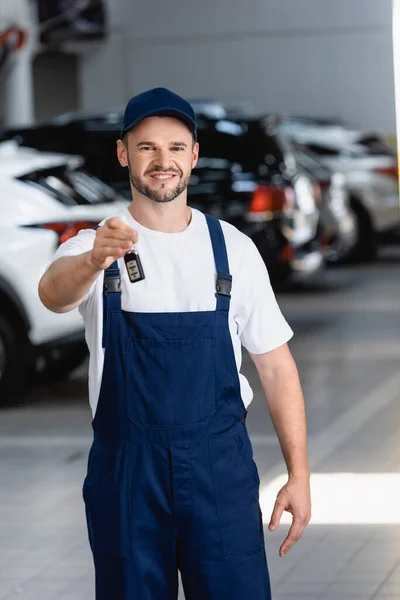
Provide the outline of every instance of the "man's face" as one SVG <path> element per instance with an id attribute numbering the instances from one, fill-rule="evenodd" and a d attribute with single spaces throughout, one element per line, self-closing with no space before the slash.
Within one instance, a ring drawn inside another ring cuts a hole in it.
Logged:
<path id="1" fill-rule="evenodd" d="M 128 167 L 132 186 L 139 192 L 154 202 L 161 203 L 170 202 L 179 196 L 186 190 L 192 169 L 196 165 L 198 157 L 198 144 L 193 144 L 193 138 L 191 133 L 184 123 L 175 118 L 155 116 L 144 119 L 128 133 L 124 141 L 118 140 L 118 157 L 121 165 Z"/>

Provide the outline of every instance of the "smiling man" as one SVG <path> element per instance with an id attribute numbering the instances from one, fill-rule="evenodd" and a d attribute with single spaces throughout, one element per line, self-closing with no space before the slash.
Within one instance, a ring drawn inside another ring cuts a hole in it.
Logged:
<path id="1" fill-rule="evenodd" d="M 183 174 L 179 163 L 186 158 L 190 157 L 194 142 L 190 143 L 182 141 L 168 140 L 161 140 L 166 150 L 175 156 L 173 167 L 169 166 L 167 171 L 153 159 L 161 152 L 157 146 L 160 142 L 157 135 L 157 143 L 153 141 L 142 141 L 144 132 L 150 137 L 153 130 L 158 132 L 161 126 L 166 123 L 167 117 L 148 117 L 145 126 L 139 124 L 132 134 L 131 146 L 133 146 L 132 153 L 132 161 L 130 160 L 129 143 L 129 136 L 125 134 L 123 143 L 119 145 L 119 158 L 122 165 L 129 167 L 130 180 L 134 189 L 142 195 L 155 202 L 162 203 L 170 202 L 182 194 L 187 189 L 191 171 L 191 162 L 185 166 L 189 173 Z M 187 132 L 177 131 L 182 137 L 187 138 Z M 134 173 L 132 166 L 133 162 L 136 168 Z M 159 182 L 163 185 L 155 185 Z"/>
<path id="2" fill-rule="evenodd" d="M 171 91 L 159 87 L 132 98 L 127 107 L 117 151 L 121 166 L 128 167 L 133 201 L 123 213 L 107 220 L 96 230 L 83 231 L 60 247 L 54 261 L 40 281 L 39 292 L 44 305 L 57 313 L 79 308 L 83 316 L 90 353 L 89 388 L 94 434 L 83 491 L 90 545 L 94 556 L 97 600 L 177 600 L 179 569 L 187 600 L 270 600 L 271 595 L 259 501 L 259 479 L 246 426 L 247 411 L 253 392 L 241 371 L 242 345 L 248 350 L 256 366 L 288 468 L 288 480 L 278 495 L 269 528 L 277 529 L 284 509 L 293 514 L 293 523 L 280 549 L 283 556 L 300 537 L 311 516 L 304 402 L 296 368 L 287 345 L 292 333 L 277 305 L 264 264 L 253 242 L 232 226 L 187 207 L 187 185 L 199 153 L 195 116 L 191 105 Z"/>

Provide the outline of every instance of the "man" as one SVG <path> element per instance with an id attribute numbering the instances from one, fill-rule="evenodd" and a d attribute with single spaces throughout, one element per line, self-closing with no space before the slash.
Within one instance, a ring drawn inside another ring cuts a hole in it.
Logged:
<path id="1" fill-rule="evenodd" d="M 276 530 L 285 509 L 293 514 L 293 523 L 280 551 L 282 556 L 297 542 L 311 515 L 304 404 L 296 367 L 286 344 L 292 334 L 277 305 L 263 261 L 251 240 L 232 226 L 187 207 L 187 183 L 199 155 L 195 115 L 189 103 L 166 89 L 156 88 L 132 98 L 126 108 L 121 136 L 117 143 L 118 161 L 129 170 L 133 203 L 122 214 L 105 221 L 96 231 L 85 230 L 59 248 L 56 258 L 39 283 L 41 301 L 52 311 L 63 312 L 79 307 L 84 319 L 90 354 L 89 378 L 94 434 L 83 491 L 91 549 L 94 555 L 97 600 L 171 600 L 177 598 L 179 568 L 187 600 L 269 600 L 271 596 L 258 497 L 259 479 L 244 419 L 253 394 L 246 379 L 240 373 L 242 344 L 247 348 L 256 366 L 288 468 L 289 480 L 279 493 L 269 527 Z"/>

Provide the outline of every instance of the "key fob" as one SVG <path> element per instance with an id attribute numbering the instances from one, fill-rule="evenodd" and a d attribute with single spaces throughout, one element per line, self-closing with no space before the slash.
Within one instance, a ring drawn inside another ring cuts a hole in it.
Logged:
<path id="1" fill-rule="evenodd" d="M 133 249 L 125 254 L 124 259 L 126 266 L 127 272 L 131 283 L 142 281 L 145 277 L 141 261 L 139 255 L 135 249 Z"/>

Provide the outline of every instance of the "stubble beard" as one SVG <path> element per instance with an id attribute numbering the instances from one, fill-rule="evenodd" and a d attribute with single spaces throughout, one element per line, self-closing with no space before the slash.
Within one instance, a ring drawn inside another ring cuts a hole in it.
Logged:
<path id="1" fill-rule="evenodd" d="M 143 181 L 142 178 L 135 175 L 129 170 L 129 175 L 131 183 L 134 189 L 150 200 L 157 203 L 167 203 L 173 201 L 187 189 L 190 177 L 190 173 L 186 178 L 182 175 L 176 187 L 167 191 L 163 191 L 166 186 L 165 184 L 162 185 L 160 190 L 154 190 Z"/>

